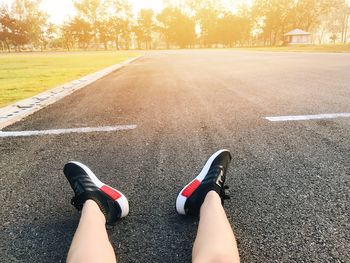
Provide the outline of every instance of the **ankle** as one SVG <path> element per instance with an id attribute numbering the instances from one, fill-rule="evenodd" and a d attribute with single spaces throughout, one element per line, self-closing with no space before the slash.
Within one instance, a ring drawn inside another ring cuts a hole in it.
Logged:
<path id="1" fill-rule="evenodd" d="M 212 200 L 219 200 L 221 203 L 221 199 L 219 195 L 216 191 L 212 190 L 208 192 L 205 198 L 204 203 L 207 199 Z"/>
<path id="2" fill-rule="evenodd" d="M 221 206 L 221 199 L 218 193 L 212 190 L 208 192 L 201 206 L 200 210 L 201 212 L 204 208 L 205 209 L 219 205 Z"/>
<path id="3" fill-rule="evenodd" d="M 98 205 L 94 200 L 90 199 L 89 199 L 84 203 L 82 211 L 82 215 L 88 214 L 92 214 L 99 219 L 105 221 L 105 217 L 103 213 Z"/>

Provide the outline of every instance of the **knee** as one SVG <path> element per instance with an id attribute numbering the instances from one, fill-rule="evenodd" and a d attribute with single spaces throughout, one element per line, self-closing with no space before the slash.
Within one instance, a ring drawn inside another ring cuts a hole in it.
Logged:
<path id="1" fill-rule="evenodd" d="M 237 263 L 240 261 L 236 261 L 232 255 L 230 255 L 219 253 L 214 253 L 211 255 L 205 255 L 198 257 L 197 256 L 194 260 L 193 258 L 193 263 Z"/>

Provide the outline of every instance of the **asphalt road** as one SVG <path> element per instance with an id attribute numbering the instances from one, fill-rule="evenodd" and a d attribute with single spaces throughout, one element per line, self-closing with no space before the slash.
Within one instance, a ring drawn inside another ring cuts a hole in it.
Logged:
<path id="1" fill-rule="evenodd" d="M 119 262 L 190 262 L 192 245 L 197 227 L 197 221 L 178 216 L 174 210 L 176 194 L 201 168 L 208 156 L 220 148 L 230 148 L 233 158 L 227 179 L 231 189 L 231 199 L 225 207 L 237 237 L 242 262 L 350 262 L 350 118 L 288 122 L 269 122 L 263 117 L 270 116 L 350 112 L 350 54 L 286 53 L 248 52 L 203 50 L 205 51 L 167 51 L 150 53 L 129 65 L 6 129 L 16 131 L 132 124 L 138 125 L 135 130 L 102 133 L 53 135 L 21 138 L 0 138 L 0 203 L 1 207 L 0 262 L 64 262 L 80 214 L 70 205 L 72 192 L 62 172 L 63 165 L 70 160 L 78 160 L 88 165 L 102 180 L 121 190 L 129 199 L 131 212 L 129 216 L 109 230 L 110 239 L 118 255 Z"/>

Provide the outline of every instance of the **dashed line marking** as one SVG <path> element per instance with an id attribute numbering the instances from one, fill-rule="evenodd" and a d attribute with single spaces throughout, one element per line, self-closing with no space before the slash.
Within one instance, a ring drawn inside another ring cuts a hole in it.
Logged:
<path id="1" fill-rule="evenodd" d="M 344 118 L 348 118 L 350 117 L 350 113 L 329 113 L 331 114 L 326 114 L 308 115 L 304 115 L 286 116 L 282 116 L 266 117 L 264 118 L 272 122 L 291 121 L 297 121 L 310 120 L 327 119 Z"/>
<path id="2" fill-rule="evenodd" d="M 22 137 L 37 136 L 52 135 L 56 135 L 72 133 L 81 133 L 102 132 L 109 132 L 125 130 L 130 130 L 134 129 L 138 126 L 136 125 L 119 125 L 115 126 L 91 127 L 76 128 L 66 129 L 59 129 L 45 130 L 23 131 L 0 131 L 0 138 L 11 137 Z"/>

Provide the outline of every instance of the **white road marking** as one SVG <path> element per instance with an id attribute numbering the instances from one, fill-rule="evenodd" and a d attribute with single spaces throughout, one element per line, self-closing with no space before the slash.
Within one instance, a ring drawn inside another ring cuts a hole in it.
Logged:
<path id="1" fill-rule="evenodd" d="M 0 131 L 0 138 L 9 137 L 23 137 L 34 136 L 53 135 L 57 135 L 71 133 L 81 133 L 102 132 L 108 132 L 124 130 L 129 130 L 134 129 L 138 126 L 136 125 L 120 125 L 116 126 L 92 127 L 75 128 L 67 129 L 57 129 L 47 130 L 25 131 Z"/>
<path id="2" fill-rule="evenodd" d="M 266 119 L 273 122 L 286 121 L 300 121 L 305 120 L 324 119 L 344 118 L 348 118 L 350 117 L 350 113 L 332 113 L 330 114 L 324 114 L 310 115 L 306 115 L 286 116 L 281 116 L 269 117 L 265 117 L 265 119 Z"/>

